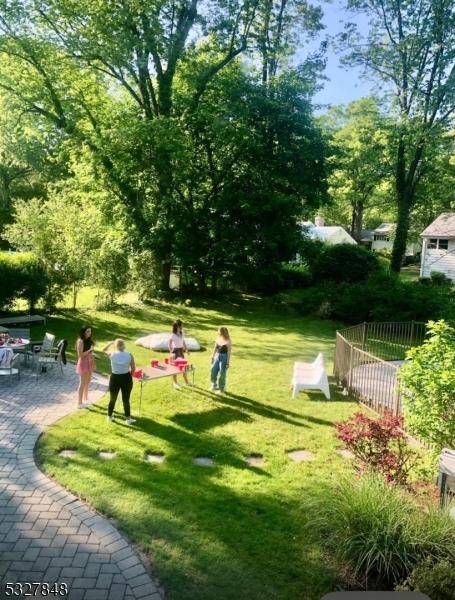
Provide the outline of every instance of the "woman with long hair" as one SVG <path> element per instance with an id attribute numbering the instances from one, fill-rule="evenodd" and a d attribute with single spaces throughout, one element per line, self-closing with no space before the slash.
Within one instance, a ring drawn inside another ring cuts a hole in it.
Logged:
<path id="1" fill-rule="evenodd" d="M 168 346 L 171 360 L 175 360 L 177 358 L 184 358 L 184 353 L 188 353 L 183 332 L 183 324 L 181 320 L 177 320 L 173 323 L 172 332 L 168 342 Z M 181 386 L 177 383 L 177 375 L 173 375 L 173 387 L 179 390 Z M 190 385 L 187 375 L 184 371 L 183 375 L 186 385 Z"/>
<path id="2" fill-rule="evenodd" d="M 78 408 L 84 408 L 88 402 L 88 391 L 93 372 L 96 367 L 94 352 L 94 342 L 92 338 L 92 330 L 90 326 L 87 325 L 81 328 L 78 339 L 76 344 L 76 348 L 78 359 L 76 367 L 76 371 L 79 376 L 78 399 Z"/>
<path id="3" fill-rule="evenodd" d="M 211 390 L 220 393 L 224 393 L 226 384 L 226 373 L 230 363 L 232 344 L 228 329 L 220 326 L 213 350 L 211 361 Z"/>

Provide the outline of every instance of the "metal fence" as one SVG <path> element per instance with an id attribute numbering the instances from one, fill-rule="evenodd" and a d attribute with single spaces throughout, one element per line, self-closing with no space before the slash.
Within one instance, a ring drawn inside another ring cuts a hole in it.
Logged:
<path id="1" fill-rule="evenodd" d="M 364 323 L 337 332 L 334 371 L 335 376 L 340 384 L 353 396 L 379 413 L 390 411 L 395 415 L 401 414 L 402 408 L 397 378 L 398 371 L 406 355 L 407 350 L 423 343 L 426 332 L 425 323 L 411 321 L 409 322 Z"/>

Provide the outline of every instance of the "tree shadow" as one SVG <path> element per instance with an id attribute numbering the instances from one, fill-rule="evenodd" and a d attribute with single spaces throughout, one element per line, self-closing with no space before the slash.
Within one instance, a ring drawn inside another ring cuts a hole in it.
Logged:
<path id="1" fill-rule="evenodd" d="M 225 425 L 231 422 L 243 422 L 248 423 L 252 421 L 251 417 L 242 411 L 226 407 L 218 407 L 209 411 L 184 413 L 178 413 L 171 417 L 170 420 L 181 427 L 188 429 L 194 432 L 200 432 Z"/>

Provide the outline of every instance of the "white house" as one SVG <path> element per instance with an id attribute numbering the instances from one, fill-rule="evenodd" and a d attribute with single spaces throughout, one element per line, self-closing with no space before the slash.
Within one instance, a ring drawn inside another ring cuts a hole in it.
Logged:
<path id="1" fill-rule="evenodd" d="M 316 217 L 315 224 L 309 221 L 303 222 L 302 227 L 306 230 L 306 234 L 312 239 L 321 241 L 329 245 L 341 244 L 345 243 L 350 244 L 356 244 L 356 241 L 351 237 L 347 231 L 340 226 L 326 226 L 323 217 Z"/>
<path id="2" fill-rule="evenodd" d="M 393 240 L 396 224 L 392 223 L 382 223 L 380 226 L 373 230 L 373 238 L 371 248 L 373 251 L 386 250 L 392 251 L 393 245 Z M 407 256 L 415 256 L 420 250 L 420 244 L 408 241 L 405 254 Z"/>
<path id="3" fill-rule="evenodd" d="M 442 213 L 442 214 L 425 229 L 421 235 L 423 239 L 423 246 L 421 258 L 420 278 L 429 278 L 432 272 L 439 272 L 444 274 L 455 283 L 455 212 Z"/>

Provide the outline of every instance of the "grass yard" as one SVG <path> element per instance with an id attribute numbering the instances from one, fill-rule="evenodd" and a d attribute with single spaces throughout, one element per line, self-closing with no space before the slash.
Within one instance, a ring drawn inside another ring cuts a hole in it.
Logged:
<path id="1" fill-rule="evenodd" d="M 134 346 L 132 341 L 144 333 L 168 330 L 174 318 L 181 317 L 188 335 L 195 335 L 207 350 L 189 356 L 196 367 L 196 389 L 172 390 L 170 378 L 145 385 L 142 415 L 133 429 L 124 424 L 119 398 L 116 423 L 106 423 L 107 399 L 54 425 L 42 436 L 37 453 L 46 471 L 101 512 L 114 518 L 118 526 L 150 557 L 155 572 L 171 600 L 318 600 L 333 588 L 336 573 L 323 551 L 317 529 L 309 522 L 308 507 L 322 501 L 331 482 L 349 469 L 349 462 L 337 455 L 333 423 L 350 415 L 358 405 L 336 392 L 329 403 L 318 393 L 292 400 L 288 388 L 294 359 L 312 359 L 319 350 L 325 352 L 331 372 L 336 324 L 284 314 L 253 298 L 234 302 L 212 302 L 190 307 L 161 304 L 146 306 L 132 300 L 110 313 L 83 308 L 75 312 L 63 310 L 48 320 L 48 330 L 68 339 L 72 350 L 78 329 L 84 323 L 92 324 L 98 349 L 106 340 L 121 336 L 128 341 L 139 365 L 148 363 L 153 353 Z M 233 341 L 233 354 L 228 379 L 228 394 L 221 398 L 208 391 L 210 355 L 217 326 L 228 325 Z M 302 448 L 314 454 L 314 460 L 297 464 L 288 459 L 285 451 Z M 147 451 L 163 452 L 167 458 L 163 464 L 151 464 L 144 459 Z M 251 453 L 263 454 L 266 464 L 250 468 L 243 459 Z M 217 463 L 213 468 L 192 465 L 192 457 L 211 456 Z M 67 447 L 78 451 L 74 458 L 60 458 L 57 453 Z M 102 449 L 116 452 L 113 460 L 101 460 L 96 454 Z M 133 414 L 138 408 L 138 388 L 136 384 L 132 400 Z M 104 358 L 98 362 L 101 372 L 108 368 Z"/>

